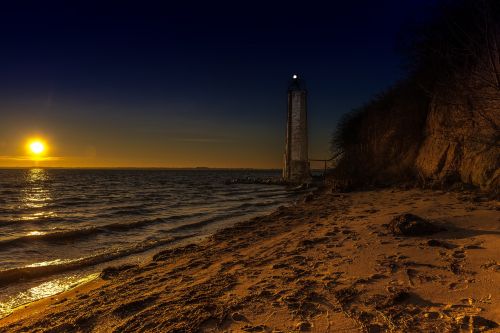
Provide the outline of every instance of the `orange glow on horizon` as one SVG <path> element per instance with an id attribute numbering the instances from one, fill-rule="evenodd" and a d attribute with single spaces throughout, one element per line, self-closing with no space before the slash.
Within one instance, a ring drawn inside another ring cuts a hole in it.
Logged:
<path id="1" fill-rule="evenodd" d="M 89 133 L 82 134 L 74 133 L 63 135 L 56 132 L 46 132 L 40 133 L 28 131 L 24 131 L 11 139 L 2 141 L 0 136 L 0 168 L 9 168 L 13 167 L 28 168 L 35 166 L 39 167 L 70 168 L 184 168 L 232 168 L 281 169 L 282 142 L 275 137 L 261 136 L 251 140 L 239 138 L 235 135 L 226 140 L 198 140 L 178 139 L 174 136 L 161 139 L 145 134 L 140 140 L 126 133 L 117 133 L 112 136 Z"/>

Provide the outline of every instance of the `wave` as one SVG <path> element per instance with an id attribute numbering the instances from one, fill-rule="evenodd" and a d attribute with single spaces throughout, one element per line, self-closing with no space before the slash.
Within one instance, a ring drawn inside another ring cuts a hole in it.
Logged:
<path id="1" fill-rule="evenodd" d="M 199 228 L 213 223 L 218 222 L 229 219 L 244 216 L 246 216 L 253 211 L 243 210 L 244 211 L 233 211 L 228 213 L 222 214 L 196 222 L 179 226 L 168 230 L 170 232 L 176 232 Z M 273 202 L 271 203 L 258 203 L 254 204 L 248 203 L 237 206 L 236 209 L 240 208 L 259 207 L 266 206 L 279 205 L 279 202 Z"/>
<path id="2" fill-rule="evenodd" d="M 8 227 L 10 226 L 19 227 L 20 224 L 24 225 L 29 224 L 34 224 L 38 225 L 43 224 L 57 222 L 68 222 L 68 219 L 63 217 L 47 215 L 48 216 L 37 216 L 36 218 L 28 220 L 10 219 L 8 220 L 4 219 L 0 219 L 0 227 Z"/>
<path id="3" fill-rule="evenodd" d="M 63 208 L 75 206 L 83 206 L 96 203 L 96 199 L 92 199 L 87 197 L 84 198 L 76 196 L 71 196 L 73 197 L 58 198 L 53 201 L 49 206 L 51 208 Z"/>
<path id="4" fill-rule="evenodd" d="M 116 216 L 129 215 L 145 215 L 149 214 L 154 213 L 155 209 L 139 208 L 132 208 L 130 209 L 124 209 L 112 211 L 110 212 L 97 215 L 96 217 L 101 218 L 105 217 L 104 218 Z"/>
<path id="5" fill-rule="evenodd" d="M 288 196 L 296 194 L 294 193 L 289 191 L 281 190 L 279 191 L 274 191 L 256 192 L 254 195 L 255 198 L 267 197 L 284 196 Z"/>
<path id="6" fill-rule="evenodd" d="M 179 215 L 175 215 L 164 218 L 147 219 L 128 223 L 113 223 L 105 225 L 80 229 L 60 231 L 27 235 L 9 239 L 0 240 L 0 249 L 5 247 L 20 246 L 27 243 L 30 244 L 34 241 L 51 242 L 55 242 L 73 240 L 80 238 L 95 236 L 103 233 L 112 232 L 122 232 L 158 223 L 164 223 L 173 220 L 175 220 L 198 217 L 207 214 L 205 213 L 192 213 L 194 214 Z"/>
<path id="7" fill-rule="evenodd" d="M 133 247 L 111 251 L 88 257 L 80 258 L 76 259 L 56 260 L 48 262 L 37 263 L 22 267 L 13 268 L 4 270 L 0 270 L 0 284 L 3 286 L 23 280 L 38 278 L 91 266 L 110 261 L 119 258 L 146 251 L 160 246 L 165 245 L 193 236 L 194 235 L 183 235 L 185 236 L 170 237 L 165 239 L 153 241 L 143 242 Z"/>
<path id="8" fill-rule="evenodd" d="M 198 199 L 189 201 L 179 202 L 174 203 L 170 207 L 181 207 L 188 206 L 207 205 L 211 205 L 206 207 L 217 207 L 221 205 L 221 203 L 238 202 L 253 200 L 260 198 L 272 198 L 281 199 L 290 197 L 296 194 L 287 192 L 280 190 L 282 191 L 261 191 L 264 193 L 254 192 L 256 191 L 246 193 L 250 195 L 245 197 L 239 196 L 235 196 L 232 192 L 224 195 L 231 195 L 231 198 L 225 198 L 214 201 L 200 200 Z"/>
<path id="9" fill-rule="evenodd" d="M 244 195 L 248 194 L 250 195 L 254 195 L 257 193 L 280 193 L 286 191 L 282 186 L 278 186 L 275 188 L 266 189 L 260 188 L 257 189 L 253 188 L 249 188 L 251 189 L 245 188 L 236 190 L 232 189 L 228 191 L 227 189 L 217 193 L 219 195 L 227 196 L 228 195 L 234 196 L 237 195 Z"/>
<path id="10" fill-rule="evenodd" d="M 92 237 L 102 234 L 112 232 L 123 232 L 138 228 L 144 227 L 150 225 L 164 223 L 174 220 L 189 219 L 209 214 L 205 212 L 196 212 L 198 213 L 173 215 L 163 218 L 157 218 L 141 220 L 127 223 L 113 223 L 105 225 L 78 229 L 56 231 L 54 232 L 41 232 L 34 234 L 25 235 L 13 238 L 0 240 L 0 249 L 17 246 L 21 246 L 25 244 L 31 244 L 35 241 L 40 242 L 59 242 L 76 240 L 81 238 Z M 252 211 L 252 208 L 260 208 L 278 205 L 280 201 L 266 201 L 264 202 L 254 202 L 256 203 L 246 202 L 232 207 L 228 207 L 229 212 L 217 215 L 204 220 L 199 221 L 174 228 L 167 231 L 177 231 L 199 227 L 221 220 L 245 215 Z"/>
<path id="11" fill-rule="evenodd" d="M 254 208 L 261 207 L 266 207 L 278 204 L 278 202 L 276 201 L 265 201 L 267 202 L 263 202 L 249 203 L 250 202 L 243 203 L 233 208 L 234 209 L 246 209 L 256 207 Z"/>

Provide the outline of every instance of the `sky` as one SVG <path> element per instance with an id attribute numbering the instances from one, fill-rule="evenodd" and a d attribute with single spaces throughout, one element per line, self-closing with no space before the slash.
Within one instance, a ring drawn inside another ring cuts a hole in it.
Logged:
<path id="1" fill-rule="evenodd" d="M 208 167 L 231 168 L 280 168 L 283 160 L 286 113 L 286 90 L 292 74 L 296 73 L 305 80 L 308 90 L 309 158 L 329 158 L 329 139 L 341 115 L 363 104 L 405 75 L 396 43 L 405 27 L 426 17 L 434 0 L 329 1 L 231 1 L 46 1 L 11 1 L 2 4 L 0 18 L 0 167 L 52 166 L 57 167 Z M 35 161 L 27 155 L 26 141 L 35 137 L 45 140 L 47 149 L 43 159 Z"/>

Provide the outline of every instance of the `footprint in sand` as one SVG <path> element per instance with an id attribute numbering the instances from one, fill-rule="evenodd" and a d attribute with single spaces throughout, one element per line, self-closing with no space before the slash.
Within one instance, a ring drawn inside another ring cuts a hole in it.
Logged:
<path id="1" fill-rule="evenodd" d="M 236 312 L 231 315 L 231 319 L 236 322 L 248 322 L 248 320 L 243 314 Z"/>
<path id="2" fill-rule="evenodd" d="M 429 239 L 426 244 L 429 246 L 434 247 L 438 247 L 448 249 L 453 249 L 458 247 L 457 245 L 452 243 L 434 239 Z"/>
<path id="3" fill-rule="evenodd" d="M 246 332 L 265 332 L 266 330 L 266 326 L 264 325 L 250 326 L 252 325 L 246 325 L 241 328 L 241 329 Z"/>
<path id="4" fill-rule="evenodd" d="M 464 259 L 466 256 L 465 252 L 462 250 L 457 250 L 456 252 L 455 250 L 452 256 L 457 259 Z"/>
<path id="5" fill-rule="evenodd" d="M 500 264 L 497 262 L 493 260 L 491 260 L 484 264 L 483 264 L 480 266 L 482 269 L 495 271 L 496 272 L 500 272 Z"/>

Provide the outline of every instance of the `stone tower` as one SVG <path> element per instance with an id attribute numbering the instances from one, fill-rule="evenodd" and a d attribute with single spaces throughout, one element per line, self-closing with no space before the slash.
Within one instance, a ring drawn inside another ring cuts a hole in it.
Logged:
<path id="1" fill-rule="evenodd" d="M 308 152 L 307 117 L 307 92 L 304 83 L 297 75 L 293 75 L 293 79 L 288 88 L 288 105 L 287 124 L 283 176 L 284 180 L 294 183 L 299 183 L 307 181 L 311 178 L 309 167 Z"/>

